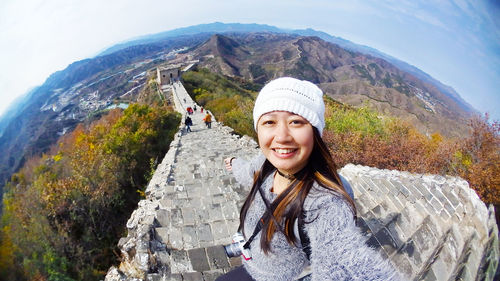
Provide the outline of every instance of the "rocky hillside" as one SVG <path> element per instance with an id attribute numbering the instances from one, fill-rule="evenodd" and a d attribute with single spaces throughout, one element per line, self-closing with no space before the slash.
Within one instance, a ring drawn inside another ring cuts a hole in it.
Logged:
<path id="1" fill-rule="evenodd" d="M 462 136 L 467 133 L 465 124 L 471 113 L 470 109 L 460 103 L 453 97 L 439 90 L 437 86 L 421 80 L 413 75 L 398 68 L 383 59 L 350 51 L 316 37 L 307 37 L 294 35 L 273 33 L 248 33 L 242 34 L 214 35 L 206 42 L 188 54 L 204 59 L 201 65 L 219 73 L 230 76 L 240 76 L 258 83 L 264 83 L 273 78 L 286 75 L 309 80 L 318 84 L 328 95 L 337 100 L 355 106 L 367 105 L 385 114 L 399 117 L 411 123 L 424 133 L 429 134 L 437 132 L 447 136 Z"/>

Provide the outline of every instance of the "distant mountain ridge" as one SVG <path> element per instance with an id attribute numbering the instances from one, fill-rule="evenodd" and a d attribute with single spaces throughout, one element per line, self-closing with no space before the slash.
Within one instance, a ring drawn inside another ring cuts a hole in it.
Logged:
<path id="1" fill-rule="evenodd" d="M 448 136 L 460 136 L 468 133 L 464 121 L 470 117 L 470 112 L 454 99 L 431 84 L 421 80 L 410 73 L 405 72 L 383 59 L 347 50 L 339 46 L 316 37 L 264 32 L 265 33 L 235 33 L 215 34 L 206 42 L 185 54 L 193 57 L 202 58 L 200 65 L 213 71 L 229 76 L 237 76 L 263 84 L 271 79 L 282 76 L 291 76 L 311 81 L 319 85 L 331 97 L 344 103 L 356 106 L 369 106 L 386 115 L 396 116 L 413 124 L 422 132 L 428 134 L 440 132 Z"/>
<path id="2" fill-rule="evenodd" d="M 472 113 L 479 112 L 468 103 L 451 87 L 442 83 L 416 67 L 368 46 L 360 45 L 339 37 L 333 36 L 327 33 L 309 28 L 307 29 L 284 29 L 273 26 L 262 24 L 256 24 L 226 23 L 216 22 L 214 23 L 196 25 L 138 37 L 115 45 L 103 51 L 100 55 L 108 54 L 115 51 L 135 45 L 148 44 L 154 42 L 181 35 L 185 35 L 203 33 L 217 33 L 260 32 L 269 32 L 295 34 L 303 36 L 316 36 L 326 41 L 334 43 L 345 49 L 370 55 L 386 60 L 401 69 L 428 83 L 432 84 L 442 92 L 445 93 L 451 97 L 466 110 Z"/>

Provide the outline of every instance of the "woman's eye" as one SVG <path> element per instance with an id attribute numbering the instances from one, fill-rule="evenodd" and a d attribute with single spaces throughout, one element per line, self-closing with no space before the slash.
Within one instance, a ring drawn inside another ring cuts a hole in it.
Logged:
<path id="1" fill-rule="evenodd" d="M 261 123 L 264 125 L 269 125 L 275 123 L 271 120 L 265 120 Z"/>
<path id="2" fill-rule="evenodd" d="M 294 119 L 296 120 L 292 120 L 291 123 L 292 124 L 297 125 L 304 124 L 304 121 L 299 119 Z"/>

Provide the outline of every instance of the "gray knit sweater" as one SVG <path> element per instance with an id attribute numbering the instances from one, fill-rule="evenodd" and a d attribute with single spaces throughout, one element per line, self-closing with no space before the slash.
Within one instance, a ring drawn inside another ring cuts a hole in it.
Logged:
<path id="1" fill-rule="evenodd" d="M 252 260 L 243 261 L 244 267 L 256 281 L 283 281 L 296 280 L 306 266 L 311 265 L 312 274 L 300 280 L 324 281 L 329 280 L 378 280 L 382 281 L 395 280 L 402 280 L 390 263 L 385 260 L 374 250 L 365 244 L 366 239 L 355 225 L 352 213 L 346 201 L 341 196 L 318 185 L 314 184 L 304 202 L 305 220 L 305 231 L 309 238 L 312 251 L 310 264 L 301 248 L 289 244 L 281 232 L 276 232 L 271 242 L 271 253 L 264 254 L 260 246 L 260 232 L 251 243 Z M 234 159 L 232 163 L 233 173 L 237 181 L 245 187 L 252 187 L 254 172 L 259 169 L 265 159 L 262 154 L 250 161 L 246 161 L 240 158 Z M 253 232 L 258 221 L 266 209 L 264 202 L 258 192 L 247 213 L 245 224 L 245 237 L 250 237 Z M 268 201 L 272 202 L 278 196 L 270 191 L 273 184 L 273 176 L 269 175 L 264 181 L 261 188 Z M 299 237 L 297 224 L 296 222 L 295 233 L 296 237 Z M 348 192 L 352 197 L 352 191 L 348 187 Z"/>

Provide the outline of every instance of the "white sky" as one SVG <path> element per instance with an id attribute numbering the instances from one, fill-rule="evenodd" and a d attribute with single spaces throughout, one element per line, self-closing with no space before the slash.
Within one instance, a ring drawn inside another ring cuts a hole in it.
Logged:
<path id="1" fill-rule="evenodd" d="M 50 74 L 63 69 L 72 62 L 93 56 L 102 50 L 116 43 L 135 37 L 203 23 L 221 22 L 230 23 L 255 23 L 272 25 L 282 28 L 310 28 L 372 47 L 416 66 L 442 82 L 453 87 L 466 101 L 482 112 L 489 112 L 495 120 L 500 120 L 500 4 L 495 0 L 420 0 L 255 0 L 251 1 L 231 0 L 185 0 L 181 1 L 159 0 L 134 1 L 130 0 L 1 0 L 0 5 L 0 115 L 14 99 L 34 86 L 41 85 Z"/>

